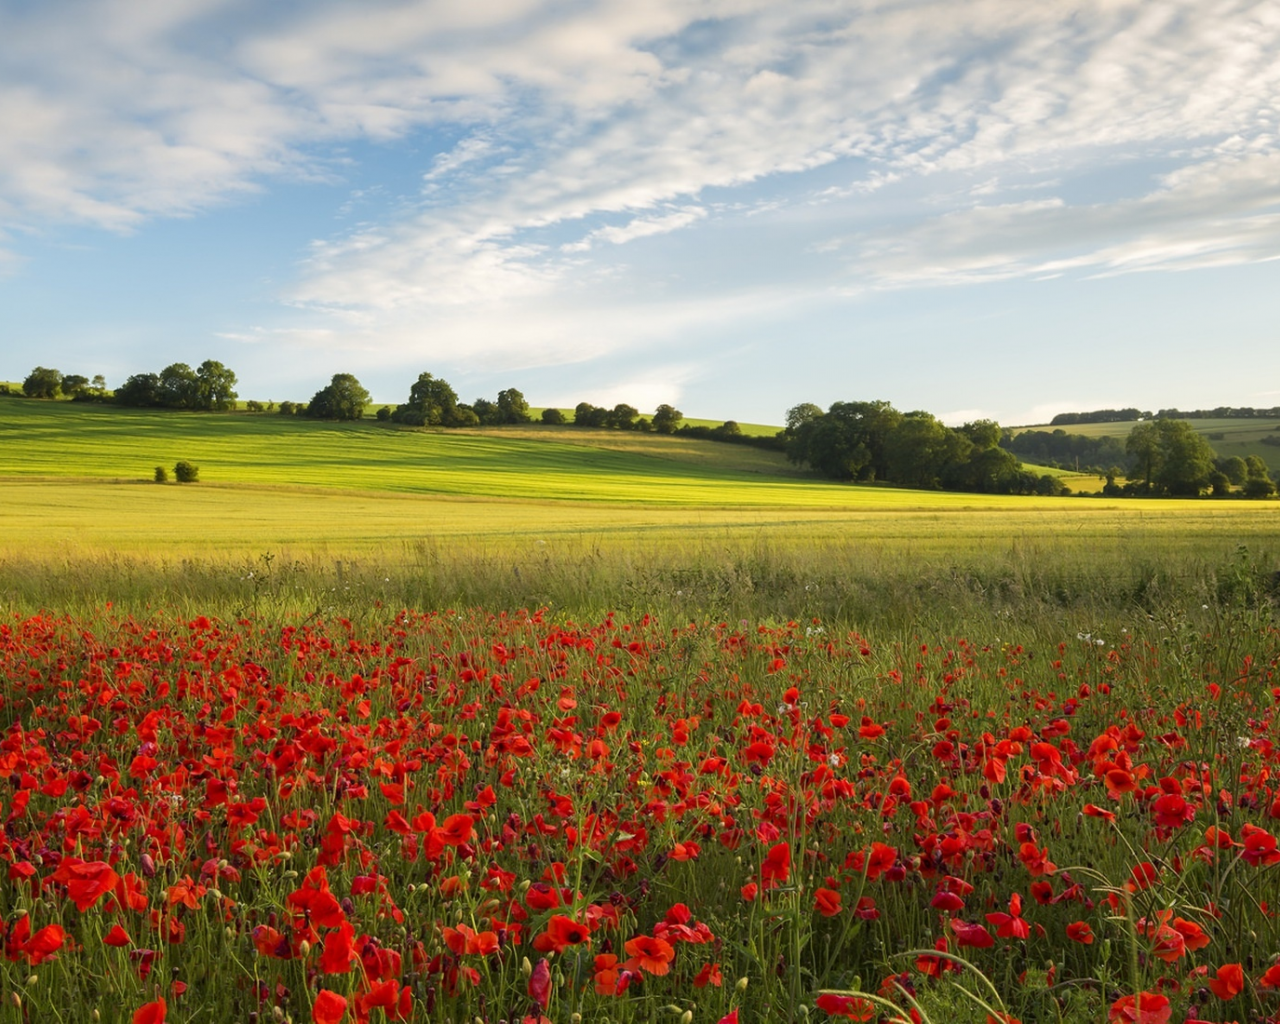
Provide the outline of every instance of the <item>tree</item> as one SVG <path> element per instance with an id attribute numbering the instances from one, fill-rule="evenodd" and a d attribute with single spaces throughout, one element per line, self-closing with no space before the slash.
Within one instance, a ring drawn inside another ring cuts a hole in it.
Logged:
<path id="1" fill-rule="evenodd" d="M 125 383 L 115 390 L 114 399 L 117 404 L 138 408 L 151 408 L 161 405 L 161 388 L 159 376 L 153 373 L 144 373 L 130 376 Z"/>
<path id="2" fill-rule="evenodd" d="M 483 398 L 478 398 L 471 403 L 471 408 L 477 417 L 481 425 L 495 425 L 501 422 L 498 406 L 496 402 Z"/>
<path id="3" fill-rule="evenodd" d="M 352 374 L 335 374 L 327 387 L 317 392 L 313 397 L 308 408 L 307 415 L 313 418 L 344 421 L 351 420 L 358 420 L 363 416 L 364 408 L 372 400 L 368 392 Z"/>
<path id="4" fill-rule="evenodd" d="M 174 475 L 177 482 L 183 483 L 198 482 L 199 467 L 188 461 L 179 461 L 174 468 Z"/>
<path id="5" fill-rule="evenodd" d="M 60 389 L 63 377 L 59 370 L 36 366 L 23 382 L 23 391 L 26 396 L 31 398 L 52 399 L 56 397 Z"/>
<path id="6" fill-rule="evenodd" d="M 235 373 L 216 360 L 206 360 L 195 370 L 195 408 L 213 411 L 222 411 L 233 407 L 234 401 L 238 396 L 234 389 L 237 382 Z"/>
<path id="7" fill-rule="evenodd" d="M 457 394 L 447 382 L 424 372 L 411 387 L 409 399 L 392 413 L 392 420 L 412 426 L 459 426 L 468 418 L 480 422 L 473 410 L 469 417 L 459 417 Z"/>
<path id="8" fill-rule="evenodd" d="M 566 419 L 562 411 L 557 408 L 547 408 L 542 411 L 541 418 L 542 423 L 549 425 L 565 425 Z"/>
<path id="9" fill-rule="evenodd" d="M 602 427 L 606 425 L 608 410 L 604 408 L 595 406 L 587 402 L 580 402 L 575 408 L 573 422 L 575 426 L 592 427 Z"/>
<path id="10" fill-rule="evenodd" d="M 1230 484 L 1238 486 L 1244 484 L 1248 477 L 1248 468 L 1245 460 L 1239 456 L 1231 456 L 1224 459 L 1218 460 L 1217 467 L 1228 480 Z"/>
<path id="11" fill-rule="evenodd" d="M 1136 460 L 1143 477 L 1143 490 L 1177 496 L 1197 496 L 1210 484 L 1210 477 L 1215 467 L 1215 453 L 1203 436 L 1196 432 L 1188 421 L 1174 419 L 1158 419 L 1135 425 L 1126 441 L 1126 449 Z"/>
<path id="12" fill-rule="evenodd" d="M 799 428 L 804 424 L 823 415 L 823 410 L 817 405 L 813 403 L 801 403 L 788 410 L 786 416 L 785 433 L 789 436 L 794 435 Z"/>
<path id="13" fill-rule="evenodd" d="M 674 434 L 683 418 L 683 413 L 669 404 L 660 404 L 651 420 L 654 431 L 661 434 Z"/>
<path id="14" fill-rule="evenodd" d="M 951 430 L 927 412 L 918 411 L 905 414 L 901 421 L 889 434 L 885 442 L 888 480 L 908 487 L 935 488 L 940 486 L 941 474 L 948 464 L 965 460 L 974 446 L 972 441 L 962 433 Z"/>
<path id="15" fill-rule="evenodd" d="M 60 389 L 63 395 L 74 399 L 83 395 L 89 387 L 89 378 L 76 374 L 69 374 L 62 377 L 60 384 Z"/>
<path id="16" fill-rule="evenodd" d="M 160 404 L 170 408 L 183 409 L 200 408 L 199 401 L 198 382 L 194 371 L 186 363 L 176 363 L 164 368 L 159 375 L 159 390 Z"/>
<path id="17" fill-rule="evenodd" d="M 499 392 L 497 398 L 497 406 L 499 417 L 499 422 L 506 424 L 524 423 L 530 421 L 529 405 L 522 393 L 518 389 L 510 388 Z"/>
<path id="18" fill-rule="evenodd" d="M 639 415 L 639 411 L 628 404 L 620 403 L 607 413 L 606 425 L 613 428 L 623 430 L 632 430 L 636 419 Z"/>

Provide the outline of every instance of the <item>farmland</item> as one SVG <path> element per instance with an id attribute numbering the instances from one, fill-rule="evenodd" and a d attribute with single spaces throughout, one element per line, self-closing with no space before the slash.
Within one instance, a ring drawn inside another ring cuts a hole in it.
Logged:
<path id="1" fill-rule="evenodd" d="M 873 1019 L 942 1024 L 1265 1019 L 1279 1011 L 1276 757 L 1278 546 L 1274 502 L 997 497 L 832 484 L 809 477 L 770 452 L 687 439 L 533 427 L 449 434 L 244 415 L 203 416 L 0 402 L 0 655 L 6 777 L 0 1021 L 577 1021 L 788 1022 Z M 184 458 L 200 465 L 199 484 L 154 484 L 151 470 Z"/>

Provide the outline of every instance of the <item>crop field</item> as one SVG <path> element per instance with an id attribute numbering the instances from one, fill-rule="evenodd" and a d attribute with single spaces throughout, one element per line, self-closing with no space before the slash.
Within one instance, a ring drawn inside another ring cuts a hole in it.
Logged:
<path id="1" fill-rule="evenodd" d="M 995 497 L 837 485 L 809 478 L 769 452 L 684 439 L 531 428 L 450 433 L 320 424 L 269 416 L 157 414 L 0 401 L 0 704 L 4 881 L 0 883 L 0 1022 L 394 1022 L 742 1024 L 851 1020 L 906 1024 L 1260 1021 L 1280 1014 L 1277 706 L 1280 702 L 1280 534 L 1275 503 Z M 184 458 L 200 465 L 199 484 L 153 484 L 151 470 Z"/>
<path id="2" fill-rule="evenodd" d="M 1189 421 L 1198 433 L 1204 434 L 1218 455 L 1223 457 L 1238 456 L 1242 458 L 1252 455 L 1260 456 L 1272 472 L 1280 471 L 1280 447 L 1272 443 L 1263 443 L 1263 438 L 1280 438 L 1280 420 L 1260 418 L 1224 418 L 1220 419 L 1198 419 Z M 1112 437 L 1122 440 L 1128 436 L 1135 422 L 1081 424 L 1053 427 L 1044 425 L 1017 429 L 1051 431 L 1061 429 L 1070 434 L 1078 434 L 1090 437 Z"/>

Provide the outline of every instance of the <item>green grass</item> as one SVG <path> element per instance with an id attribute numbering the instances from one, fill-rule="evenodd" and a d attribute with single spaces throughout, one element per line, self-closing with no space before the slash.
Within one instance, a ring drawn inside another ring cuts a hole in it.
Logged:
<path id="1" fill-rule="evenodd" d="M 1280 446 L 1261 443 L 1263 438 L 1269 436 L 1280 436 L 1280 419 L 1251 418 L 1189 419 L 1196 432 L 1204 435 L 1220 457 L 1238 456 L 1244 458 L 1250 455 L 1260 456 L 1272 472 L 1280 471 Z M 1123 441 L 1135 425 L 1135 420 L 1115 423 L 1080 424 L 1057 427 L 1044 425 L 1014 428 L 1016 433 L 1031 430 L 1051 432 L 1059 428 L 1070 434 L 1077 434 L 1089 437 L 1113 437 Z M 1210 436 L 1222 434 L 1221 438 Z"/>

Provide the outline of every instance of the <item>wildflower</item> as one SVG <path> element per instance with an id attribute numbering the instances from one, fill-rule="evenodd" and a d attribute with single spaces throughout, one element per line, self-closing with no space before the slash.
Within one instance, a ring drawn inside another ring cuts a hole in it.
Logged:
<path id="1" fill-rule="evenodd" d="M 1167 1024 L 1171 1015 L 1171 1006 L 1168 998 L 1160 994 L 1143 991 L 1136 996 L 1130 995 L 1121 997 L 1111 1004 L 1108 1013 L 1108 1020 L 1114 1024 Z"/>
<path id="2" fill-rule="evenodd" d="M 664 940 L 645 936 L 640 936 L 625 943 L 625 949 L 631 958 L 627 963 L 628 969 L 638 968 L 642 971 L 659 976 L 667 975 L 675 955 L 674 948 Z"/>
<path id="3" fill-rule="evenodd" d="M 1238 963 L 1224 964 L 1218 968 L 1215 977 L 1206 980 L 1209 988 L 1218 999 L 1229 1000 L 1240 994 L 1244 988 L 1244 977 L 1242 965 Z"/>
<path id="4" fill-rule="evenodd" d="M 1066 935 L 1072 941 L 1082 944 L 1093 944 L 1095 937 L 1090 925 L 1086 922 L 1081 921 L 1077 921 L 1066 925 Z"/>
<path id="5" fill-rule="evenodd" d="M 818 912 L 826 917 L 832 917 L 838 915 L 842 909 L 841 904 L 841 896 L 839 892 L 826 888 L 818 888 L 815 892 L 815 906 Z"/>
<path id="6" fill-rule="evenodd" d="M 551 980 L 550 970 L 547 959 L 543 956 L 534 968 L 529 978 L 527 989 L 529 997 L 543 1009 L 547 1009 L 550 1000 Z"/>
<path id="7" fill-rule="evenodd" d="M 163 1024 L 166 1018 L 167 1006 L 165 999 L 161 997 L 156 1000 L 142 1006 L 135 1011 L 132 1020 L 132 1024 Z"/>
<path id="8" fill-rule="evenodd" d="M 347 1010 L 348 1002 L 346 998 L 337 993 L 327 989 L 321 989 L 317 994 L 312 1010 L 312 1016 L 313 1024 L 340 1024 Z"/>

